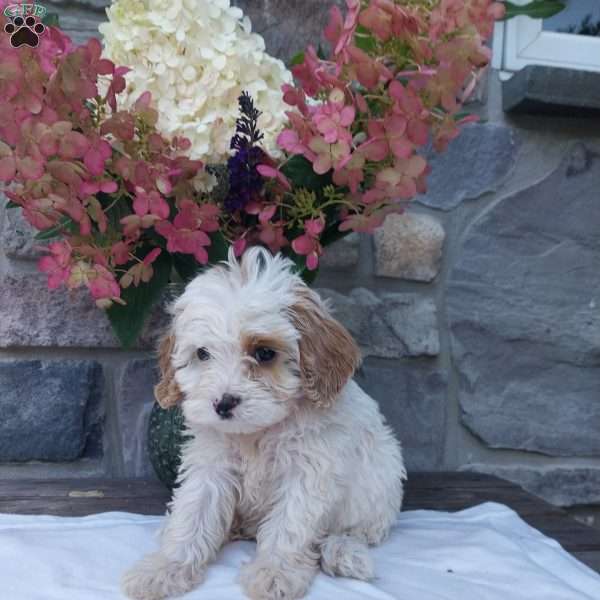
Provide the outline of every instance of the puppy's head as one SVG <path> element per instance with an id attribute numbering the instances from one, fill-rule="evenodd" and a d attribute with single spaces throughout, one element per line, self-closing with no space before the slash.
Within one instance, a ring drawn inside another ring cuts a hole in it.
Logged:
<path id="1" fill-rule="evenodd" d="M 159 362 L 162 378 L 155 390 L 157 399 L 164 408 L 181 402 L 188 426 L 208 425 L 228 433 L 254 433 L 278 423 L 299 407 L 308 406 L 324 409 L 333 403 L 360 362 L 359 351 L 349 333 L 331 316 L 327 307 L 291 270 L 292 262 L 280 256 L 272 256 L 263 248 L 251 248 L 239 263 L 230 252 L 228 264 L 213 268 L 195 278 L 171 308 L 173 319 L 171 327 L 161 343 Z"/>

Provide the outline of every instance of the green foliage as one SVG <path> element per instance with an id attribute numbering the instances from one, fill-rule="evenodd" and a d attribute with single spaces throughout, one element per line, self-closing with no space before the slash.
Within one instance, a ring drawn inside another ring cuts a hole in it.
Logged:
<path id="1" fill-rule="evenodd" d="M 172 255 L 174 268 L 184 284 L 190 281 L 202 271 L 203 266 L 199 264 L 193 255 L 178 253 L 173 253 Z"/>
<path id="2" fill-rule="evenodd" d="M 17 204 L 11 201 L 7 201 L 6 205 L 4 206 L 8 209 L 20 208 L 20 205 Z"/>
<path id="3" fill-rule="evenodd" d="M 154 305 L 159 301 L 169 282 L 173 263 L 172 256 L 163 251 L 153 263 L 154 277 L 147 283 L 141 282 L 139 286 L 130 286 L 122 291 L 122 299 L 128 304 L 124 305 L 115 303 L 106 311 L 114 331 L 124 348 L 130 348 L 135 344 Z M 153 248 L 148 248 L 141 258 Z"/>
<path id="4" fill-rule="evenodd" d="M 289 66 L 291 67 L 302 64 L 304 62 L 305 54 L 303 51 L 299 52 L 292 57 L 290 61 Z"/>
<path id="5" fill-rule="evenodd" d="M 230 246 L 221 232 L 217 231 L 211 235 L 211 246 L 207 248 L 209 259 L 209 263 L 213 265 L 221 261 L 227 260 L 229 247 Z"/>
<path id="6" fill-rule="evenodd" d="M 117 232 L 121 226 L 120 221 L 121 219 L 131 214 L 131 207 L 132 203 L 127 195 L 120 196 L 118 200 L 114 202 L 114 198 L 109 195 L 102 192 L 99 192 L 96 196 L 106 213 L 106 217 L 108 222 L 108 228 Z"/>
<path id="7" fill-rule="evenodd" d="M 290 181 L 294 187 L 303 188 L 320 193 L 323 188 L 332 183 L 331 174 L 329 173 L 322 175 L 315 173 L 311 162 L 307 160 L 304 156 L 296 155 L 291 158 L 281 169 L 283 173 Z"/>
<path id="8" fill-rule="evenodd" d="M 558 0 L 533 0 L 525 5 L 517 5 L 508 1 L 504 3 L 506 7 L 506 13 L 504 19 L 505 20 L 522 15 L 532 18 L 543 19 L 551 17 L 565 9 L 565 3 Z"/>
<path id="9" fill-rule="evenodd" d="M 368 53 L 373 52 L 377 49 L 377 42 L 373 34 L 367 29 L 363 26 L 359 25 L 356 30 L 355 39 L 355 43 L 357 47 Z"/>

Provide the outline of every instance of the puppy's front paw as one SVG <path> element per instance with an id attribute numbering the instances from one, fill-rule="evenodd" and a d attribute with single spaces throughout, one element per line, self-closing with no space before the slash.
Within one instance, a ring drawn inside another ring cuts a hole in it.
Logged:
<path id="1" fill-rule="evenodd" d="M 284 568 L 278 565 L 258 560 L 244 566 L 241 571 L 240 582 L 247 595 L 253 600 L 294 600 L 304 597 L 314 577 L 314 572 L 306 569 Z"/>
<path id="2" fill-rule="evenodd" d="M 154 553 L 145 557 L 124 574 L 122 581 L 122 589 L 127 596 L 135 600 L 162 600 L 166 598 L 181 596 L 198 585 L 204 579 L 205 567 L 194 563 L 183 563 L 171 561 L 160 553 Z"/>

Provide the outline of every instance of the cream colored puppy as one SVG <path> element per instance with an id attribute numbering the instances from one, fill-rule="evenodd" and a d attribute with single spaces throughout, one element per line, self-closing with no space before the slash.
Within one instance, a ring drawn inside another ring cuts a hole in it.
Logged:
<path id="1" fill-rule="evenodd" d="M 228 264 L 211 269 L 195 278 L 171 308 L 172 327 L 160 346 L 162 379 L 156 389 L 157 400 L 165 407 L 180 402 L 192 440 L 184 445 L 179 480 L 161 536 L 160 549 L 140 561 L 123 578 L 124 593 L 134 599 L 152 600 L 181 595 L 198 585 L 223 544 L 234 538 L 256 538 L 256 558 L 242 568 L 240 582 L 248 597 L 257 600 L 291 600 L 304 596 L 320 566 L 325 573 L 367 580 L 375 574 L 367 547 L 385 539 L 401 507 L 405 474 L 400 445 L 386 425 L 376 403 L 351 379 L 361 357 L 349 333 L 332 317 L 325 303 L 291 271 L 291 261 L 258 248 L 251 248 L 239 263 L 230 253 Z"/>

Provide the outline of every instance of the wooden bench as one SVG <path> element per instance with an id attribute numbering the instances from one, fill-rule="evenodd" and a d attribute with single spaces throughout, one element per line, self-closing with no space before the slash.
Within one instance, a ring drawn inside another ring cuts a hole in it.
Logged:
<path id="1" fill-rule="evenodd" d="M 468 473 L 441 473 L 410 473 L 404 505 L 404 510 L 425 509 L 448 511 L 457 511 L 488 501 L 499 502 L 512 508 L 528 523 L 548 536 L 557 540 L 565 549 L 582 562 L 600 573 L 600 531 L 573 520 L 564 510 L 553 506 L 525 491 L 513 483 L 487 475 Z M 135 479 L 112 480 L 106 479 L 81 479 L 77 480 L 27 480 L 5 481 L 0 484 L 0 513 L 41 514 L 68 516 L 79 516 L 108 511 L 123 511 L 156 515 L 164 514 L 169 492 L 158 482 Z"/>

